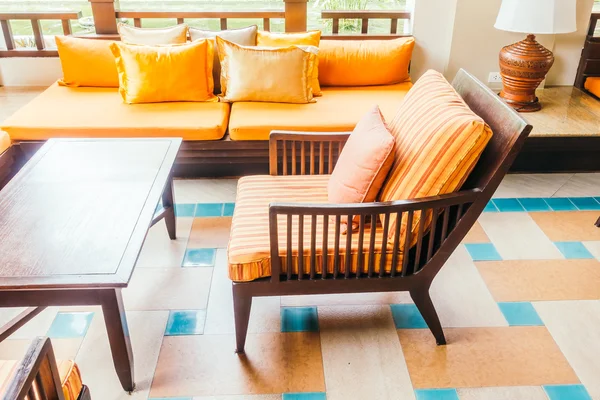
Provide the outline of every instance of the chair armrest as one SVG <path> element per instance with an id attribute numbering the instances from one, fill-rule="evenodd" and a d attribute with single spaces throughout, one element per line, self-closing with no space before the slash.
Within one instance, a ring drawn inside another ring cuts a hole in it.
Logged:
<path id="1" fill-rule="evenodd" d="M 331 173 L 351 132 L 307 132 L 285 131 L 272 131 L 269 138 L 269 163 L 271 175 L 289 175 L 326 174 Z"/>

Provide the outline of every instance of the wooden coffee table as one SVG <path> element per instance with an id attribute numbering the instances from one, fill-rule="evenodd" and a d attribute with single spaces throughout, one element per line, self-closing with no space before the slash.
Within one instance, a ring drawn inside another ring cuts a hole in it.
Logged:
<path id="1" fill-rule="evenodd" d="M 98 305 L 102 307 L 115 368 L 123 388 L 128 391 L 135 389 L 132 350 L 121 290 L 127 287 L 149 228 L 164 218 L 170 238 L 175 240 L 176 224 L 173 203 L 172 169 L 182 139 L 50 139 L 8 184 L 0 193 L 0 307 L 29 307 L 0 330 L 0 342 L 48 306 Z M 162 207 L 156 208 L 162 198 Z"/>

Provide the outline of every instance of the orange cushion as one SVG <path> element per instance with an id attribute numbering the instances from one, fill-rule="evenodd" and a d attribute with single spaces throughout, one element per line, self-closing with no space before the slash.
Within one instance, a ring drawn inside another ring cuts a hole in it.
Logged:
<path id="1" fill-rule="evenodd" d="M 328 184 L 328 200 L 332 203 L 358 203 L 375 201 L 378 193 L 393 163 L 393 149 L 394 139 L 387 127 L 379 108 L 376 106 L 369 111 L 358 123 L 350 136 L 341 153 Z M 355 217 L 354 222 L 358 223 L 359 218 Z M 345 222 L 348 217 L 343 217 Z"/>
<path id="2" fill-rule="evenodd" d="M 0 131 L 0 154 L 4 153 L 11 145 L 11 141 L 9 135 L 5 132 Z"/>
<path id="3" fill-rule="evenodd" d="M 585 80 L 584 87 L 585 89 L 593 94 L 597 97 L 600 97 L 600 77 L 589 77 Z"/>
<path id="4" fill-rule="evenodd" d="M 110 44 L 115 42 L 105 40 L 85 39 L 63 36 L 56 36 L 55 39 L 63 72 L 63 77 L 59 82 L 60 85 L 71 86 L 112 87 L 118 87 L 119 83 L 115 59 L 110 48 Z"/>
<path id="5" fill-rule="evenodd" d="M 413 37 L 388 40 L 324 40 L 320 42 L 319 61 L 319 81 L 322 86 L 361 86 L 394 84 L 409 81 L 409 67 L 415 42 Z"/>
<path id="6" fill-rule="evenodd" d="M 451 193 L 459 189 L 471 172 L 492 135 L 492 131 L 482 119 L 474 113 L 470 109 L 454 89 L 439 72 L 430 70 L 420 78 L 406 96 L 395 116 L 388 124 L 390 131 L 395 138 L 394 149 L 394 164 L 380 194 L 380 201 L 405 200 Z M 412 230 L 415 234 L 421 217 L 420 213 L 415 213 Z M 392 213 L 390 223 L 390 233 L 395 231 L 396 216 Z M 402 241 L 406 230 L 406 218 L 403 218 L 400 229 Z M 426 224 L 430 224 L 431 216 L 428 214 Z M 416 241 L 416 233 L 412 239 Z"/>

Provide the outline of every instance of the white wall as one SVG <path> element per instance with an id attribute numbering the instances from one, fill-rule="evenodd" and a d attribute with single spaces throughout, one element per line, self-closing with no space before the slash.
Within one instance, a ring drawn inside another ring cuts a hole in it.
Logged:
<path id="1" fill-rule="evenodd" d="M 62 72 L 59 60 L 58 58 L 2 58 L 0 61 L 0 85 L 7 86 L 48 86 L 62 77 Z"/>

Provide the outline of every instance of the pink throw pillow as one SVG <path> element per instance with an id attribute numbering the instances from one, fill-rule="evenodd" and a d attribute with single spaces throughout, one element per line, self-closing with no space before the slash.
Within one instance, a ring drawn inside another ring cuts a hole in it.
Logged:
<path id="1" fill-rule="evenodd" d="M 342 151 L 328 183 L 328 202 L 333 203 L 355 203 L 374 202 L 394 161 L 394 138 L 389 131 L 378 106 L 375 106 L 358 122 Z M 353 224 L 356 229 L 359 218 L 357 217 Z"/>

